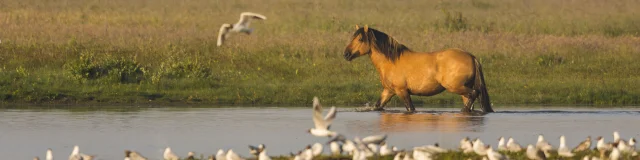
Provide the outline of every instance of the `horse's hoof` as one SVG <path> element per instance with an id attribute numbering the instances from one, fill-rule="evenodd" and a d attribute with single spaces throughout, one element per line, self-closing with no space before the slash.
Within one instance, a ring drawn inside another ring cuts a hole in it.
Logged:
<path id="1" fill-rule="evenodd" d="M 373 111 L 385 111 L 385 109 L 381 107 L 376 107 L 371 110 Z"/>

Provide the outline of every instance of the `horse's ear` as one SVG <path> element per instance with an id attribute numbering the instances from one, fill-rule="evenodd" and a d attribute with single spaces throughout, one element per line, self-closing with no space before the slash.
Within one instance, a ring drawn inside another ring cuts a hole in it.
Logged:
<path id="1" fill-rule="evenodd" d="M 355 27 L 356 30 L 360 28 L 359 25 L 356 24 Z"/>
<path id="2" fill-rule="evenodd" d="M 364 32 L 368 32 L 368 25 L 365 25 L 364 28 Z"/>

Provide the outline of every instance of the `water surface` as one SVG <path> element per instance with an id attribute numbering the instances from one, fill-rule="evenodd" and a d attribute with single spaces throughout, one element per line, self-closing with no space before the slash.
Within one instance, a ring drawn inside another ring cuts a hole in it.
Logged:
<path id="1" fill-rule="evenodd" d="M 269 154 L 276 155 L 296 152 L 308 144 L 319 142 L 326 142 L 326 138 L 313 137 L 305 131 L 314 125 L 311 119 L 311 108 L 244 108 L 154 108 L 130 110 L 95 110 L 79 111 L 64 109 L 8 109 L 0 110 L 0 154 L 5 159 L 30 159 L 36 156 L 43 157 L 47 148 L 52 148 L 57 159 L 66 159 L 75 143 L 80 146 L 81 152 L 98 155 L 98 159 L 110 160 L 122 159 L 125 149 L 135 150 L 152 159 L 161 159 L 163 149 L 169 145 L 178 155 L 184 156 L 189 151 L 207 155 L 215 153 L 220 148 L 232 149 L 244 156 L 249 156 L 247 145 L 265 143 Z M 397 111 L 379 112 L 354 112 L 349 109 L 341 109 L 331 128 L 350 137 L 378 134 L 389 134 L 388 143 L 402 148 L 406 148 L 438 142 L 444 147 L 453 148 L 457 146 L 460 139 L 467 136 L 473 138 L 478 137 L 484 140 L 486 144 L 496 145 L 498 136 L 511 136 L 523 145 L 534 142 L 539 134 L 543 134 L 552 145 L 557 145 L 559 135 L 567 135 L 568 146 L 574 146 L 588 135 L 595 136 L 601 135 L 611 141 L 612 131 L 619 131 L 623 137 L 639 137 L 640 129 L 634 124 L 640 121 L 640 109 L 630 108 L 602 109 L 554 108 L 498 108 L 499 112 L 481 116 L 468 116 L 459 114 L 457 109 L 423 109 L 417 114 L 402 114 L 403 108 L 391 108 Z"/>

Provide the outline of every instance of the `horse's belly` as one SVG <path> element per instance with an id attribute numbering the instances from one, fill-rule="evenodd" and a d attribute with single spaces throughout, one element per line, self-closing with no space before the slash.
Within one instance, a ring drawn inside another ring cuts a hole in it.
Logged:
<path id="1" fill-rule="evenodd" d="M 436 81 L 435 80 L 433 81 L 423 81 L 423 83 L 411 85 L 410 83 L 408 87 L 410 89 L 409 90 L 412 95 L 429 96 L 433 95 L 438 94 L 444 91 L 446 89 Z"/>

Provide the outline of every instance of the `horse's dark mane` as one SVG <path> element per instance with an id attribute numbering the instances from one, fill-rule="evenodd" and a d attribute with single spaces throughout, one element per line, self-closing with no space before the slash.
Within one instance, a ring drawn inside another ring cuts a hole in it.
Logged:
<path id="1" fill-rule="evenodd" d="M 364 28 L 360 28 L 354 33 L 354 37 L 358 35 L 362 35 L 364 43 L 373 44 L 372 47 L 374 47 L 384 55 L 388 59 L 393 62 L 399 58 L 405 51 L 409 51 L 410 49 L 404 45 L 398 42 L 390 36 L 385 33 L 372 28 L 368 28 L 368 32 L 364 33 Z"/>

